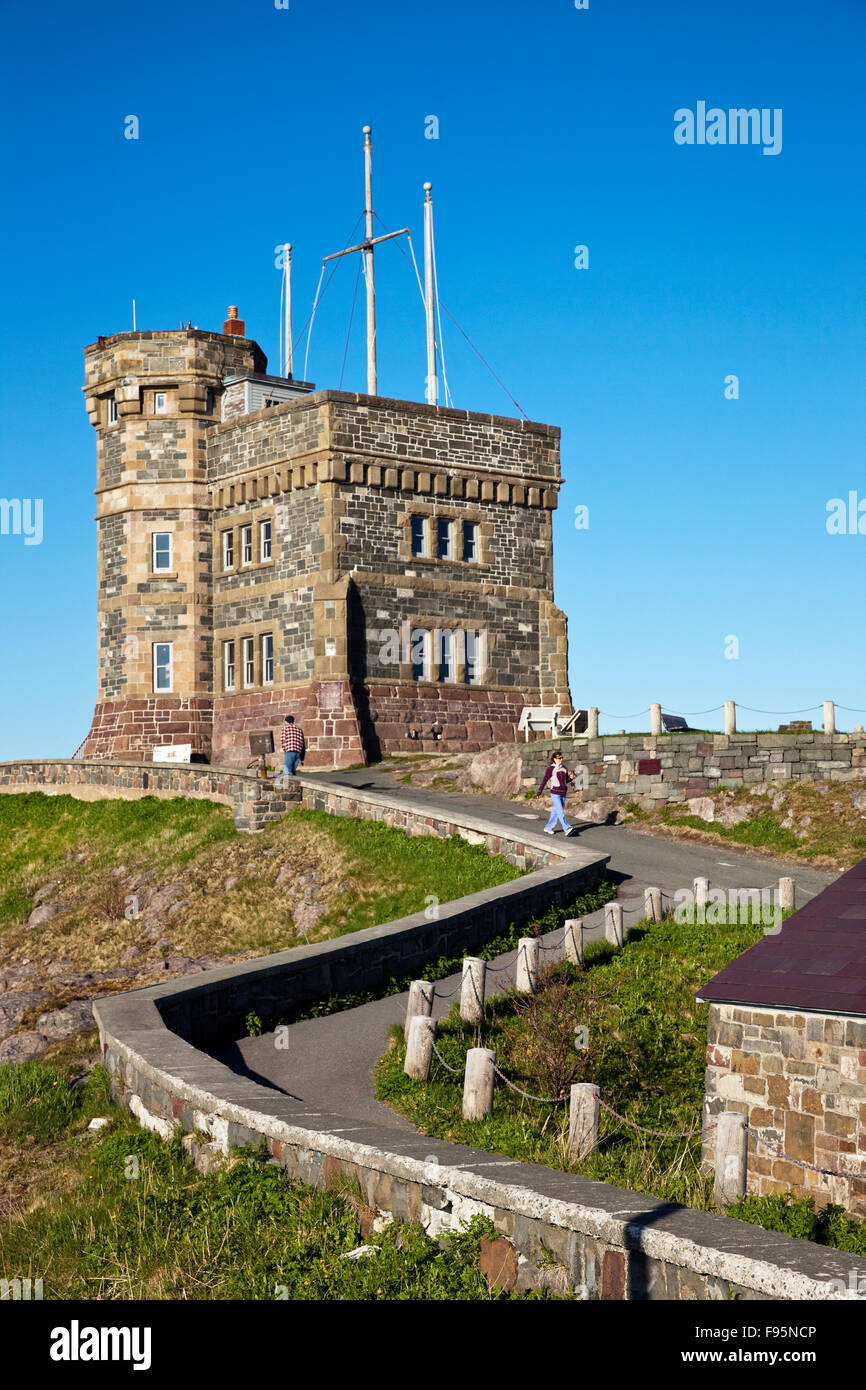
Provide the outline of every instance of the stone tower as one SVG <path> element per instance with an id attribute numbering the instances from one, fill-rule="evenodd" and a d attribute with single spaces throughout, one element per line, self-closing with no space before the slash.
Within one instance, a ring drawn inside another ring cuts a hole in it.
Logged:
<path id="1" fill-rule="evenodd" d="M 553 603 L 552 516 L 560 484 L 559 431 L 552 426 L 403 401 L 314 389 L 308 384 L 267 375 L 266 357 L 231 311 L 221 334 L 199 331 L 125 333 L 100 339 L 85 350 L 86 406 L 97 433 L 99 624 L 99 693 L 85 757 L 147 759 L 159 744 L 192 743 L 194 756 L 229 765 L 248 761 L 248 732 L 278 726 L 289 711 L 303 724 L 309 747 L 307 766 L 341 766 L 384 753 L 428 748 L 473 749 L 513 739 L 522 706 L 546 704 L 570 711 L 565 617 Z"/>

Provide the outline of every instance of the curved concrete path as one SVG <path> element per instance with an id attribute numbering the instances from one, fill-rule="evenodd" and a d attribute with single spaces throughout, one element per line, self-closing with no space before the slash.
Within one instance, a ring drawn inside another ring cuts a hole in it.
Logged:
<path id="1" fill-rule="evenodd" d="M 289 1027 L 287 1049 L 277 1050 L 273 1033 L 225 1045 L 213 1053 L 218 1060 L 311 1105 L 399 1129 L 413 1130 L 408 1121 L 374 1099 L 372 1072 L 386 1045 L 390 1025 L 403 1022 L 407 999 L 405 992 L 323 1018 L 303 1021 Z M 672 896 L 677 889 L 690 888 L 696 875 L 708 877 L 714 886 L 725 888 L 760 888 L 775 883 L 782 874 L 795 878 L 798 907 L 837 878 L 838 874 L 736 849 L 730 845 L 713 846 L 658 837 L 624 827 L 583 825 L 573 837 L 556 836 L 557 850 L 580 844 L 611 856 L 607 874 L 619 883 L 619 900 L 625 910 L 626 927 L 638 919 L 628 908 L 642 909 L 644 887 L 657 886 Z M 522 803 L 473 794 L 452 794 L 407 787 L 376 768 L 316 775 L 346 785 L 386 792 L 396 800 L 426 801 L 434 809 L 464 808 L 513 830 L 516 821 L 533 822 L 539 831 L 549 815 L 548 800 Z M 435 1018 L 448 1013 L 461 980 L 459 974 L 436 983 Z M 496 992 L 496 976 L 489 973 L 514 962 L 514 951 L 488 964 L 488 995 Z M 603 936 L 602 912 L 586 919 L 589 940 Z M 545 948 L 556 947 L 562 940 L 561 929 L 544 937 Z M 506 990 L 514 973 L 499 976 Z"/>

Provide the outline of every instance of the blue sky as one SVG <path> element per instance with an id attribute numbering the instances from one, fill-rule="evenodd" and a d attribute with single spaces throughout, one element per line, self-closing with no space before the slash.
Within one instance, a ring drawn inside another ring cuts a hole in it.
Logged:
<path id="1" fill-rule="evenodd" d="M 0 431 L 0 496 L 45 499 L 42 544 L 0 534 L 3 666 L 0 757 L 69 755 L 88 730 L 96 690 L 95 445 L 81 395 L 84 344 L 130 327 L 133 296 L 140 328 L 219 327 L 231 301 L 278 370 L 279 279 L 274 246 L 292 240 L 296 329 L 307 316 L 324 254 L 342 247 L 363 204 L 361 125 L 373 122 L 375 207 L 388 228 L 410 224 L 420 251 L 422 182 L 433 180 L 440 295 L 531 418 L 561 425 L 564 485 L 555 522 L 556 598 L 569 616 L 572 698 L 608 711 L 601 728 L 647 728 L 647 717 L 620 719 L 659 700 L 671 711 L 703 711 L 730 699 L 757 710 L 799 711 L 828 698 L 866 710 L 863 620 L 866 535 L 827 535 L 827 501 L 854 492 L 864 501 L 864 58 L 866 7 L 860 0 L 709 5 L 558 0 L 424 6 L 390 0 L 270 3 L 27 4 L 6 0 L 3 111 L 6 197 Z M 394 245 L 377 254 L 380 392 L 422 400 L 425 369 L 422 311 L 411 270 Z M 673 113 L 698 105 L 783 110 L 781 153 L 765 156 L 760 145 L 676 145 Z M 321 388 L 338 386 L 356 269 L 346 258 L 322 303 L 312 339 L 309 375 Z M 445 319 L 446 369 L 457 406 L 513 414 L 512 404 Z M 362 305 L 358 304 L 343 387 L 365 390 Z M 774 727 L 778 720 L 741 712 L 742 727 Z M 124 139 L 124 118 L 139 116 L 140 139 Z M 589 269 L 575 269 L 574 246 L 589 246 Z M 574 529 L 575 506 L 589 507 L 589 529 Z M 727 375 L 739 377 L 739 399 L 724 398 Z M 424 138 L 427 116 L 438 116 L 439 139 Z M 727 637 L 739 638 L 739 659 L 724 657 Z M 864 714 L 839 714 L 840 727 L 866 722 Z"/>

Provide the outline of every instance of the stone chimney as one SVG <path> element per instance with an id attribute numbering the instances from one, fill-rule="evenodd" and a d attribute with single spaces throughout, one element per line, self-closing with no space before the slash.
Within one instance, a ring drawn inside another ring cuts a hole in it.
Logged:
<path id="1" fill-rule="evenodd" d="M 230 335 L 245 336 L 245 322 L 238 318 L 238 307 L 231 304 L 228 308 L 228 318 L 224 321 L 222 331 L 224 335 Z"/>

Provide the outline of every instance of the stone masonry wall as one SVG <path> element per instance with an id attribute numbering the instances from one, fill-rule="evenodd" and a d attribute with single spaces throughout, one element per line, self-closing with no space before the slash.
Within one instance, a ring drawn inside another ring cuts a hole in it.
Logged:
<path id="1" fill-rule="evenodd" d="M 580 764 L 588 769 L 588 786 L 581 796 L 582 801 L 634 801 L 647 810 L 662 804 L 678 804 L 720 789 L 754 785 L 779 785 L 790 780 L 813 783 L 866 781 L 866 733 L 844 733 L 801 732 L 790 734 L 746 733 L 606 736 L 598 739 L 539 740 L 521 745 L 524 777 L 541 777 L 554 748 L 562 749 L 569 770 Z"/>
<path id="2" fill-rule="evenodd" d="M 748 1115 L 749 1137 L 747 1192 L 759 1195 L 791 1192 L 797 1197 L 813 1197 L 819 1207 L 829 1202 L 840 1205 L 857 1218 L 866 1218 L 866 1019 L 723 1003 L 709 1004 L 705 1107 L 709 1119 L 727 1109 Z M 713 1159 L 712 1135 L 705 1138 L 705 1162 L 711 1167 Z"/>
<path id="3" fill-rule="evenodd" d="M 300 782 L 283 787 L 272 780 L 260 780 L 255 773 L 235 768 L 175 765 L 155 765 L 151 763 L 72 760 L 48 760 L 0 763 L 0 795 L 39 791 L 48 795 L 69 795 L 78 800 L 129 799 L 152 796 L 162 799 L 181 797 L 212 800 L 232 807 L 238 830 L 254 831 L 281 817 L 302 799 Z"/>

